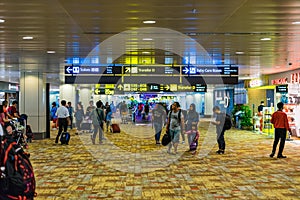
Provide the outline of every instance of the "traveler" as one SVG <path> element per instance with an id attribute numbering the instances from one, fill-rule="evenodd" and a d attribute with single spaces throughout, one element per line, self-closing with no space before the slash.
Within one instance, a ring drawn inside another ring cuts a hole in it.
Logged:
<path id="1" fill-rule="evenodd" d="M 275 135 L 274 139 L 272 152 L 269 157 L 273 157 L 274 156 L 276 152 L 276 148 L 279 141 L 280 138 L 279 152 L 278 150 L 277 158 L 287 158 L 283 154 L 282 155 L 285 144 L 287 129 L 291 135 L 291 130 L 289 126 L 287 115 L 286 113 L 282 111 L 283 109 L 283 105 L 285 105 L 281 102 L 280 101 L 277 105 L 278 110 L 272 114 L 271 118 L 271 122 L 274 126 L 275 130 Z"/>
<path id="2" fill-rule="evenodd" d="M 75 133 L 79 134 L 81 131 L 81 124 L 84 118 L 84 112 L 83 107 L 80 101 L 78 104 L 77 102 L 77 107 L 75 111 L 74 110 L 74 115 L 76 122 L 76 124 L 77 132 Z"/>
<path id="3" fill-rule="evenodd" d="M 69 112 L 66 106 L 66 104 L 67 104 L 65 100 L 62 100 L 61 103 L 62 107 L 61 105 L 57 110 L 57 112 L 56 114 L 58 118 L 58 124 L 59 128 L 58 133 L 55 140 L 55 143 L 58 143 L 59 138 L 62 132 L 62 131 L 67 132 L 67 130 L 69 122 Z"/>
<path id="4" fill-rule="evenodd" d="M 14 100 L 16 101 L 13 101 L 11 106 L 7 109 L 7 111 L 12 118 L 16 118 L 19 119 L 20 117 L 18 110 L 17 112 L 17 107 L 18 101 Z"/>
<path id="5" fill-rule="evenodd" d="M 161 133 L 166 117 L 166 113 L 164 107 L 159 103 L 158 102 L 155 106 L 155 107 L 152 112 L 152 121 L 155 131 L 155 137 L 156 145 L 160 145 L 160 139 Z"/>
<path id="6" fill-rule="evenodd" d="M 177 149 L 179 143 L 179 139 L 181 132 L 184 132 L 184 117 L 179 108 L 180 108 L 180 106 L 179 102 L 174 102 L 171 107 L 171 109 L 169 113 L 168 114 L 168 120 L 166 130 L 169 134 L 171 138 L 171 142 L 169 143 L 167 153 L 171 154 L 171 149 L 173 145 L 174 148 L 174 154 L 178 154 Z"/>
<path id="7" fill-rule="evenodd" d="M 219 149 L 219 150 L 215 152 L 218 154 L 224 154 L 225 152 L 225 145 L 226 147 L 224 136 L 225 131 L 224 126 L 225 118 L 225 114 L 220 112 L 222 111 L 220 109 L 218 106 L 214 106 L 213 109 L 213 111 L 216 116 L 215 122 L 214 120 L 212 123 L 212 124 L 216 125 L 217 140 Z"/>
<path id="8" fill-rule="evenodd" d="M 50 118 L 53 123 L 54 124 L 52 128 L 55 130 L 56 130 L 57 117 L 56 113 L 57 111 L 57 107 L 56 102 L 53 102 L 52 105 L 50 112 Z"/>
<path id="9" fill-rule="evenodd" d="M 73 127 L 73 114 L 74 110 L 72 106 L 71 102 L 68 102 L 67 104 L 67 108 L 69 112 L 70 126 L 71 130 Z"/>
<path id="10" fill-rule="evenodd" d="M 196 107 L 194 103 L 193 102 L 190 106 L 190 107 L 187 113 L 186 122 L 186 131 L 191 131 L 193 126 L 195 126 L 197 130 L 198 129 L 199 115 L 198 111 L 197 113 L 196 111 Z M 188 142 L 190 146 L 193 141 L 195 137 L 195 134 L 187 134 Z"/>
<path id="11" fill-rule="evenodd" d="M 94 131 L 92 136 L 91 137 L 92 143 L 95 144 L 95 141 L 97 133 L 99 133 L 99 144 L 102 144 L 103 142 L 104 137 L 103 132 L 103 126 L 105 118 L 103 109 L 100 109 L 103 107 L 103 103 L 101 101 L 97 101 L 96 104 L 96 108 L 91 112 L 90 117 L 92 119 L 92 123 L 94 127 Z"/>

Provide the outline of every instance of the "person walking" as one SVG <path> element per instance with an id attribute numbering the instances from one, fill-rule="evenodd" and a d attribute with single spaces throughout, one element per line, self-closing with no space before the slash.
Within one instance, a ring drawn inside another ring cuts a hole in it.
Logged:
<path id="1" fill-rule="evenodd" d="M 189 145 L 190 146 L 194 139 L 196 135 L 197 134 L 193 131 L 192 130 L 193 127 L 196 127 L 196 131 L 198 129 L 199 115 L 198 111 L 197 113 L 196 111 L 196 107 L 194 103 L 192 103 L 187 113 L 186 124 L 186 131 L 188 131 L 192 134 L 187 134 L 188 141 Z"/>
<path id="2" fill-rule="evenodd" d="M 285 144 L 287 130 L 291 135 L 291 130 L 289 126 L 287 115 L 287 114 L 283 112 L 283 105 L 285 105 L 281 102 L 280 101 L 277 105 L 278 110 L 272 114 L 271 118 L 271 122 L 274 126 L 275 130 L 275 135 L 273 145 L 272 152 L 270 155 L 271 158 L 275 156 L 276 150 L 277 145 L 280 138 L 279 152 L 278 150 L 277 158 L 287 158 L 287 156 L 282 155 Z"/>
<path id="3" fill-rule="evenodd" d="M 164 124 L 166 116 L 166 113 L 164 108 L 161 103 L 157 103 L 155 106 L 155 107 L 152 112 L 152 121 L 155 131 L 155 137 L 156 145 L 160 145 L 160 139 L 162 128 Z"/>
<path id="4" fill-rule="evenodd" d="M 62 100 L 61 103 L 61 105 L 57 110 L 56 114 L 58 118 L 58 124 L 59 128 L 58 133 L 55 140 L 55 143 L 58 143 L 59 138 L 62 132 L 62 131 L 67 132 L 68 125 L 69 121 L 69 112 L 66 106 L 67 102 L 64 100 Z"/>
<path id="5" fill-rule="evenodd" d="M 73 114 L 74 110 L 72 106 L 72 103 L 70 102 L 67 103 L 67 108 L 69 112 L 70 124 L 70 128 L 73 129 Z"/>
<path id="6" fill-rule="evenodd" d="M 213 108 L 213 112 L 216 116 L 215 122 L 214 120 L 212 123 L 212 124 L 216 125 L 217 140 L 218 144 L 219 150 L 216 151 L 217 154 L 224 154 L 225 152 L 225 145 L 226 147 L 224 135 L 225 131 L 224 126 L 225 119 L 225 115 L 223 112 L 222 114 L 219 106 L 214 106 Z"/>
<path id="7" fill-rule="evenodd" d="M 81 124 L 84 118 L 84 112 L 83 107 L 80 101 L 79 103 L 78 101 L 77 106 L 77 107 L 74 113 L 74 115 L 76 122 L 76 127 L 77 131 L 76 134 L 82 133 L 81 132 Z"/>
<path id="8" fill-rule="evenodd" d="M 51 120 L 53 124 L 52 129 L 55 130 L 56 130 L 57 126 L 56 128 L 57 121 L 57 117 L 56 113 L 57 111 L 57 107 L 56 102 L 52 102 L 52 106 L 50 112 L 50 120 Z"/>
<path id="9" fill-rule="evenodd" d="M 171 110 L 168 115 L 168 120 L 167 124 L 166 129 L 169 134 L 171 138 L 171 141 L 168 146 L 168 150 L 167 153 L 171 154 L 171 149 L 173 145 L 174 148 L 174 154 L 178 154 L 177 149 L 179 143 L 179 139 L 181 132 L 184 132 L 184 117 L 180 110 L 180 106 L 179 102 L 174 102 L 171 107 Z"/>
<path id="10" fill-rule="evenodd" d="M 99 133 L 99 144 L 102 144 L 103 142 L 104 137 L 103 132 L 103 126 L 105 118 L 103 109 L 101 109 L 103 106 L 103 104 L 100 100 L 96 102 L 96 108 L 91 112 L 90 116 L 92 120 L 92 123 L 94 127 L 94 131 L 92 136 L 91 137 L 92 143 L 95 144 L 95 141 L 97 133 Z"/>

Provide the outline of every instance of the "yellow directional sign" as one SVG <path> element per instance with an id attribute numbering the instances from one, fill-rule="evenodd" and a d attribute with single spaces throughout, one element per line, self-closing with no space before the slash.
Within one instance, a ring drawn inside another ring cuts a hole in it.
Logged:
<path id="1" fill-rule="evenodd" d="M 104 94 L 103 90 L 99 88 L 97 88 L 94 90 L 94 94 L 97 95 Z"/>
<path id="2" fill-rule="evenodd" d="M 108 95 L 113 95 L 114 94 L 114 90 L 112 89 L 105 89 L 105 94 Z"/>

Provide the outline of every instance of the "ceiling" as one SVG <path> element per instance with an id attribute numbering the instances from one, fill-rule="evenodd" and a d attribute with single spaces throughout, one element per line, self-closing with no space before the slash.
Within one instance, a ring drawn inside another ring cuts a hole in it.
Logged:
<path id="1" fill-rule="evenodd" d="M 20 72 L 38 72 L 45 73 L 49 82 L 60 84 L 63 76 L 66 59 L 74 57 L 84 58 L 98 45 L 105 41 L 117 42 L 112 38 L 125 31 L 137 31 L 141 28 L 155 28 L 153 34 L 160 34 L 161 28 L 177 32 L 189 37 L 203 47 L 211 58 L 219 63 L 236 64 L 240 67 L 240 78 L 251 77 L 257 77 L 263 74 L 271 74 L 300 68 L 300 24 L 293 24 L 293 22 L 300 22 L 300 0 L 294 0 L 204 0 L 150 0 L 146 1 L 118 0 L 111 1 L 101 0 L 2 0 L 0 4 L 0 19 L 6 20 L 0 26 L 0 81 L 19 82 Z M 176 42 L 172 41 L 164 44 L 171 53 L 175 49 Z M 108 54 L 114 54 L 116 44 L 109 48 L 107 44 L 103 50 Z M 156 24 L 142 24 L 143 20 L 156 20 Z M 182 44 L 184 49 L 192 49 L 192 44 Z M 161 51 L 154 51 L 153 56 L 162 56 Z M 24 40 L 23 36 L 32 36 L 33 40 Z M 129 47 L 132 43 L 121 43 L 120 46 L 124 45 Z M 50 50 L 55 51 L 54 55 L 46 52 Z M 270 38 L 270 40 L 260 40 L 263 38 Z"/>

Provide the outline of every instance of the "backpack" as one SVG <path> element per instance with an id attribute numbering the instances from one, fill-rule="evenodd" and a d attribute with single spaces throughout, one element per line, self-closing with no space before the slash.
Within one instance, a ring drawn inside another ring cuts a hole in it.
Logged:
<path id="1" fill-rule="evenodd" d="M 226 114 L 225 113 L 224 127 L 223 126 L 224 130 L 228 130 L 231 129 L 232 125 L 233 125 L 232 120 L 230 115 Z"/>
<path id="2" fill-rule="evenodd" d="M 181 124 L 181 114 L 182 110 L 180 108 L 178 112 L 178 116 L 179 120 L 178 118 L 178 123 Z M 172 110 L 171 109 L 168 116 L 170 119 L 172 112 Z"/>
<path id="3" fill-rule="evenodd" d="M 23 151 L 22 147 L 14 141 L 10 142 L 6 141 L 9 139 L 5 139 L 1 144 L 0 155 L 0 199 L 33 199 L 36 195 L 35 188 L 36 190 L 36 184 L 32 166 L 30 162 L 29 157 L 27 153 Z"/>

